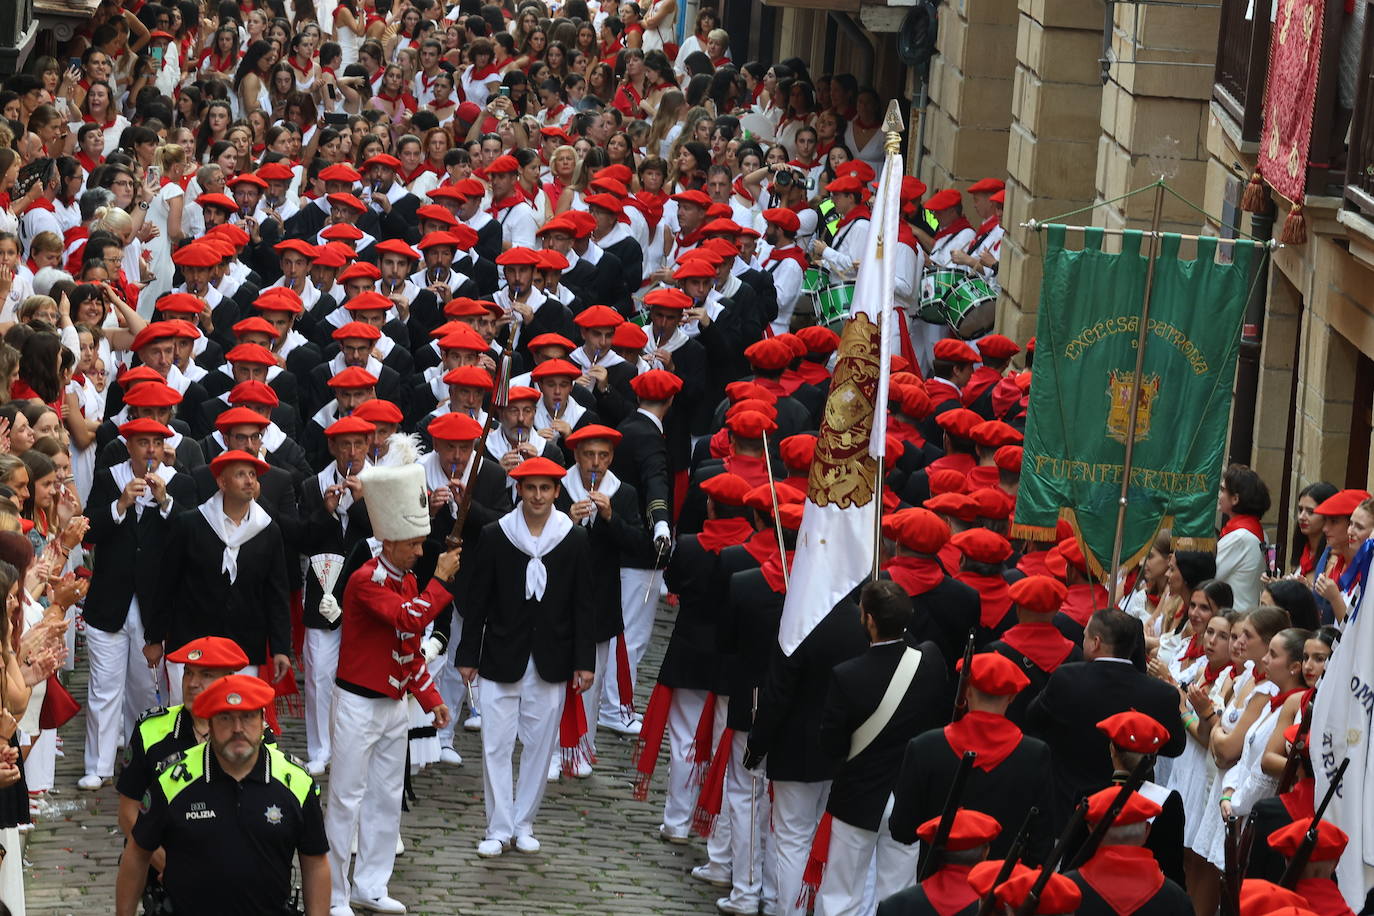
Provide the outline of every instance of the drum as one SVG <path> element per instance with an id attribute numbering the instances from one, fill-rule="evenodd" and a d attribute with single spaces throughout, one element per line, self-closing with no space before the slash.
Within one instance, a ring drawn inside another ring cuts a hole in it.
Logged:
<path id="1" fill-rule="evenodd" d="M 818 324 L 839 332 L 849 315 L 854 295 L 855 284 L 840 278 L 834 278 L 827 270 L 811 268 L 804 272 L 803 288 L 812 295 L 815 304 L 814 311 Z"/>
<path id="2" fill-rule="evenodd" d="M 922 276 L 920 301 L 916 317 L 928 323 L 945 326 L 947 320 L 944 303 L 950 292 L 968 275 L 964 270 L 945 268 L 928 271 Z"/>
<path id="3" fill-rule="evenodd" d="M 982 276 L 964 274 L 957 284 L 946 295 L 943 305 L 946 321 L 959 338 L 966 340 L 975 339 L 989 332 L 994 325 L 997 294 Z"/>

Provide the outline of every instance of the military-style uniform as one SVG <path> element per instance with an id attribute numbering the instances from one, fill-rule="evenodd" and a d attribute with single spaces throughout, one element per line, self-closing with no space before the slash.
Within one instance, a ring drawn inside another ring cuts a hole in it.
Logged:
<path id="1" fill-rule="evenodd" d="M 208 743 L 195 747 L 163 766 L 148 790 L 143 810 L 133 830 L 133 838 L 143 849 L 165 848 L 167 857 L 164 882 L 175 911 L 201 914 L 282 913 L 290 899 L 292 863 L 296 855 L 323 855 L 328 851 L 317 785 L 304 768 L 273 747 L 264 743 L 254 769 L 240 782 L 225 774 Z"/>

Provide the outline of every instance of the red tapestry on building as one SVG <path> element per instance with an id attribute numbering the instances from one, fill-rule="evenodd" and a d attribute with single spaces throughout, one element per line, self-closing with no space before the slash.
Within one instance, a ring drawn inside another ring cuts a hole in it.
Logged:
<path id="1" fill-rule="evenodd" d="M 1301 202 L 1304 192 L 1322 46 L 1324 0 L 1278 0 L 1278 11 L 1271 32 L 1268 72 L 1258 167 L 1265 181 L 1278 193 L 1292 202 Z"/>

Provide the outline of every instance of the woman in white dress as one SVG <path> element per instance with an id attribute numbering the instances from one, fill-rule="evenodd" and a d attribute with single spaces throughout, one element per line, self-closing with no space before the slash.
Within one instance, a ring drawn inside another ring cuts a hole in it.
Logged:
<path id="1" fill-rule="evenodd" d="M 278 50 L 268 41 L 256 41 L 248 47 L 235 75 L 234 86 L 239 112 L 246 113 L 258 109 L 271 113 L 271 101 L 269 91 L 270 75 L 279 58 Z"/>
<path id="2" fill-rule="evenodd" d="M 148 243 L 152 264 L 152 277 L 140 295 L 153 303 L 163 293 L 171 290 L 174 271 L 171 254 L 184 236 L 182 220 L 185 201 L 185 196 L 181 181 L 186 165 L 184 148 L 176 144 L 166 144 L 157 149 L 155 163 L 162 170 L 161 185 L 149 205 L 146 220 L 157 226 L 158 234 Z"/>
<path id="3" fill-rule="evenodd" d="M 856 99 L 856 115 L 848 126 L 849 136 L 848 147 L 855 152 L 853 157 L 866 162 L 877 170 L 881 167 L 884 157 L 884 135 L 882 129 L 882 117 L 881 100 L 874 90 L 865 89 L 860 91 Z"/>
<path id="4" fill-rule="evenodd" d="M 1168 779 L 1159 780 L 1180 793 L 1185 811 L 1184 846 L 1189 848 L 1199 828 L 1201 819 L 1194 814 L 1205 804 L 1216 771 L 1206 744 L 1219 708 L 1225 705 L 1224 690 L 1231 681 L 1227 676 L 1232 671 L 1231 640 L 1232 628 L 1241 615 L 1233 610 L 1216 615 L 1207 622 L 1203 635 L 1205 654 L 1186 668 L 1177 683 L 1187 696 L 1180 709 L 1189 735 L 1184 752 L 1173 762 Z"/>

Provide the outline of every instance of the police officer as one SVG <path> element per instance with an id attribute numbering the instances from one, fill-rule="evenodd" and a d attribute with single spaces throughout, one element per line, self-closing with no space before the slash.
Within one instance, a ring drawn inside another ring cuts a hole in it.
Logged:
<path id="1" fill-rule="evenodd" d="M 140 718 L 124 750 L 124 765 L 117 783 L 119 801 L 118 822 L 126 837 L 131 839 L 141 802 L 154 781 L 156 766 L 204 742 L 210 723 L 193 715 L 191 705 L 207 686 L 249 664 L 247 657 L 234 641 L 225 637 L 208 636 L 193 640 L 167 656 L 169 661 L 183 665 L 182 690 L 184 705 L 151 708 Z M 165 868 L 165 851 L 159 848 L 153 852 L 151 859 L 154 870 L 160 874 Z"/>
<path id="2" fill-rule="evenodd" d="M 264 709 L 273 699 L 273 689 L 262 680 L 244 675 L 228 675 L 203 690 L 192 706 L 194 716 L 211 724 L 207 741 L 161 767 L 149 790 L 120 865 L 116 888 L 116 914 L 134 916 L 154 849 L 166 849 L 165 885 L 175 912 L 210 914 L 285 912 L 290 902 L 292 858 L 299 855 L 305 914 L 319 916 L 328 912 L 329 889 L 328 852 L 317 785 L 305 770 L 271 745 L 263 745 Z"/>

